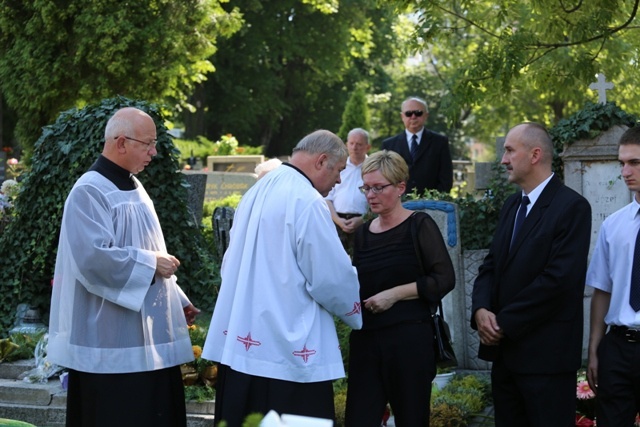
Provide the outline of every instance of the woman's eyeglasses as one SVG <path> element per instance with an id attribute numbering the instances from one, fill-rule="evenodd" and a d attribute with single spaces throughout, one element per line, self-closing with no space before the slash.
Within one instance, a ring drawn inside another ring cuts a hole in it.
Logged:
<path id="1" fill-rule="evenodd" d="M 387 187 L 392 185 L 394 184 L 386 184 L 388 185 L 370 187 L 365 185 L 359 187 L 359 189 L 362 193 L 366 195 L 369 191 L 373 192 L 375 194 L 379 194 Z"/>

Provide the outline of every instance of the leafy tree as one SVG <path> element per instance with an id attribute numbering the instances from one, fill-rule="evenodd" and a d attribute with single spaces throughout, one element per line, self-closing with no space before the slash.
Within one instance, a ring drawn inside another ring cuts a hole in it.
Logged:
<path id="1" fill-rule="evenodd" d="M 230 34 L 238 29 L 240 21 L 238 11 L 232 7 L 227 13 L 219 4 L 226 0 L 141 0 L 122 2 L 105 0 L 27 1 L 2 0 L 0 10 L 0 90 L 9 107 L 18 114 L 16 133 L 23 147 L 31 148 L 41 133 L 41 128 L 54 120 L 62 110 L 116 95 L 179 104 L 184 101 L 195 83 L 202 81 L 206 73 L 213 70 L 211 63 L 205 59 L 214 53 L 216 37 Z"/>
<path id="2" fill-rule="evenodd" d="M 624 109 L 638 104 L 640 96 L 634 88 L 640 74 L 637 65 L 640 53 L 640 38 L 635 21 L 640 1 L 606 0 L 523 0 L 469 1 L 447 0 L 391 0 L 399 9 L 412 11 L 415 22 L 413 37 L 414 49 L 423 53 L 424 62 L 438 78 L 443 92 L 443 110 L 450 121 L 465 120 L 466 133 L 481 136 L 485 141 L 524 120 L 535 120 L 551 126 L 581 108 L 587 100 L 596 100 L 596 94 L 587 88 L 600 71 L 616 86 L 609 94 Z"/>
<path id="3" fill-rule="evenodd" d="M 292 147 L 305 134 L 318 128 L 324 128 L 337 132 L 340 126 L 340 117 L 349 94 L 356 82 L 376 79 L 384 63 L 397 54 L 395 31 L 396 16 L 392 6 L 376 0 L 351 1 L 327 0 L 286 0 L 276 1 L 236 0 L 233 4 L 241 10 L 246 24 L 240 31 L 227 40 L 220 40 L 216 54 L 211 59 L 218 71 L 204 84 L 192 102 L 202 105 L 195 116 L 186 115 L 187 138 L 202 134 L 214 140 L 227 133 L 235 135 L 242 144 L 264 146 L 264 154 L 270 157 L 289 154 Z"/>
<path id="4" fill-rule="evenodd" d="M 368 131 L 370 130 L 370 125 L 369 114 L 365 92 L 363 88 L 359 85 L 352 93 L 346 104 L 342 117 L 342 124 L 338 133 L 338 135 L 346 142 L 349 130 L 356 128 L 362 128 Z"/>
<path id="5" fill-rule="evenodd" d="M 156 105 L 122 98 L 106 99 L 100 104 L 63 112 L 54 124 L 44 128 L 42 135 L 35 145 L 32 159 L 33 167 L 24 176 L 15 206 L 16 216 L 0 236 L 0 281 L 3 285 L 3 291 L 0 295 L 0 330 L 6 331 L 18 304 L 27 303 L 39 307 L 48 314 L 62 212 L 67 195 L 78 178 L 91 166 L 102 150 L 104 142 L 104 128 L 109 117 L 117 110 L 126 106 L 134 106 L 149 113 L 156 123 L 158 154 L 139 176 L 154 204 L 163 230 L 168 251 L 181 260 L 181 267 L 176 273 L 180 284 L 196 305 L 203 309 L 212 309 L 219 280 L 216 263 L 211 251 L 207 249 L 198 225 L 194 223 L 186 204 L 186 184 L 178 164 L 178 153 L 164 124 L 165 119 Z"/>

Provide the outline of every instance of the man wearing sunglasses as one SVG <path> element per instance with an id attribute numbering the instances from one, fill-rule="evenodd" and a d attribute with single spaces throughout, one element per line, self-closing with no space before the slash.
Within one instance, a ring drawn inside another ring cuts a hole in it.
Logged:
<path id="1" fill-rule="evenodd" d="M 437 190 L 441 192 L 450 192 L 453 182 L 453 171 L 448 139 L 447 137 L 424 128 L 428 115 L 427 104 L 423 99 L 416 97 L 410 97 L 403 102 L 401 108 L 401 116 L 406 130 L 398 135 L 389 138 L 383 141 L 381 148 L 399 153 L 404 159 L 409 167 L 409 178 L 406 192 L 409 193 L 415 190 L 419 194 L 423 194 L 425 190 Z"/>

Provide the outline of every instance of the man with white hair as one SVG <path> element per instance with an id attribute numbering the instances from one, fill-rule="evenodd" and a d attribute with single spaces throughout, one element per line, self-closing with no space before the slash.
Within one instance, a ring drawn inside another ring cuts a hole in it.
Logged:
<path id="1" fill-rule="evenodd" d="M 453 170 L 448 137 L 429 130 L 425 126 L 429 114 L 426 102 L 422 99 L 417 97 L 409 97 L 401 105 L 401 118 L 406 130 L 400 134 L 382 141 L 382 149 L 394 151 L 401 155 L 409 167 L 409 179 L 407 183 L 407 193 L 414 191 L 421 195 L 426 190 L 436 190 L 442 192 L 449 192 L 453 184 Z"/>
<path id="2" fill-rule="evenodd" d="M 367 199 L 359 188 L 363 184 L 361 171 L 363 163 L 371 146 L 369 142 L 369 134 L 365 129 L 355 128 L 348 133 L 346 145 L 349 155 L 345 168 L 340 174 L 341 182 L 334 187 L 325 199 L 328 205 L 340 239 L 348 253 L 352 253 L 354 238 L 354 232 L 363 222 L 364 216 L 368 209 Z"/>

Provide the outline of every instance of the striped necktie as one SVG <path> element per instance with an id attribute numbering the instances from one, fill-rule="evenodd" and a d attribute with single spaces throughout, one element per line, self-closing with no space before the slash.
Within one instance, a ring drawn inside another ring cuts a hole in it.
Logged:
<path id="1" fill-rule="evenodd" d="M 418 147 L 417 136 L 418 135 L 414 134 L 413 135 L 411 139 L 411 145 L 410 150 L 412 158 L 415 159 L 417 154 Z"/>

